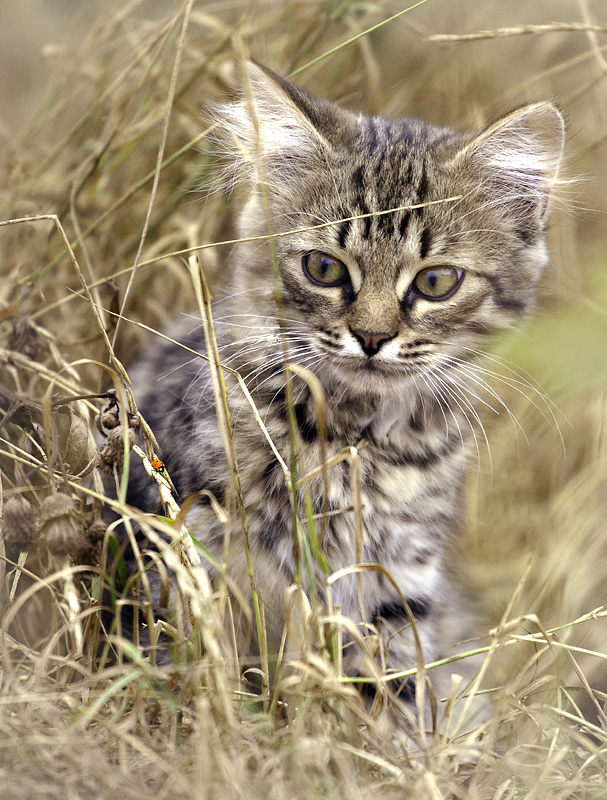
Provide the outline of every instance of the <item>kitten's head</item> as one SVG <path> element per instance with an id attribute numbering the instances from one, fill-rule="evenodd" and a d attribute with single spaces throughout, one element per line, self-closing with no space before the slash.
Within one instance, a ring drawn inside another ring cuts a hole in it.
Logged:
<path id="1" fill-rule="evenodd" d="M 397 121 L 353 113 L 310 96 L 264 68 L 253 64 L 247 70 L 247 90 L 243 102 L 226 108 L 221 121 L 241 170 L 253 188 L 243 215 L 242 236 L 267 233 L 282 234 L 272 240 L 280 276 L 282 303 L 300 343 L 305 335 L 309 350 L 308 363 L 319 375 L 357 382 L 361 389 L 386 391 L 423 372 L 472 351 L 482 334 L 509 324 L 532 307 L 536 286 L 547 260 L 545 229 L 548 208 L 563 148 L 564 126 L 560 112 L 548 101 L 517 109 L 478 134 L 464 134 L 406 119 Z M 253 242 L 239 250 L 238 290 L 248 285 L 270 294 L 273 284 L 271 259 L 266 247 Z"/>

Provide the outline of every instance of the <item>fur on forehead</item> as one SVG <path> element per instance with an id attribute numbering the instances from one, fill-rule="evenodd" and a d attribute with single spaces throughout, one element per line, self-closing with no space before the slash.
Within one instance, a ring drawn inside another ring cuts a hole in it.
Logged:
<path id="1" fill-rule="evenodd" d="M 247 62 L 243 67 L 243 91 L 240 101 L 215 108 L 215 115 L 219 124 L 218 146 L 228 158 L 230 165 L 229 185 L 244 180 L 252 183 L 265 182 L 282 196 L 292 179 L 297 180 L 304 174 L 325 169 L 331 154 L 343 149 L 343 143 L 356 133 L 358 115 L 323 100 L 316 99 L 259 63 Z M 504 203 L 504 212 L 531 213 L 540 223 L 545 218 L 551 193 L 559 182 L 558 173 L 564 147 L 564 121 L 558 109 L 551 102 L 540 102 L 517 109 L 488 127 L 474 138 L 462 137 L 463 144 L 449 160 L 446 166 L 452 169 L 454 178 L 462 170 L 480 181 L 481 187 Z"/>

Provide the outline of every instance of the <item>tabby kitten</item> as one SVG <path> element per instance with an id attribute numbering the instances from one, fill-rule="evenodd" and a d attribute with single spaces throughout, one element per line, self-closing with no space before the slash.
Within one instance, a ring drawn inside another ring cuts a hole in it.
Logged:
<path id="1" fill-rule="evenodd" d="M 389 671 L 407 669 L 416 664 L 416 648 L 409 613 L 414 616 L 426 663 L 450 653 L 451 646 L 465 635 L 465 613 L 446 573 L 446 545 L 457 521 L 466 453 L 475 449 L 475 430 L 484 387 L 483 373 L 475 366 L 483 337 L 521 317 L 532 308 L 536 286 L 548 258 L 545 240 L 547 208 L 563 146 L 563 121 L 557 109 L 547 101 L 520 108 L 479 133 L 466 134 L 408 119 L 396 120 L 364 116 L 312 97 L 258 64 L 248 66 L 246 98 L 219 111 L 222 147 L 229 151 L 237 178 L 249 182 L 250 193 L 241 215 L 241 236 L 278 236 L 237 244 L 227 265 L 228 295 L 218 306 L 216 324 L 222 362 L 242 375 L 279 454 L 290 464 L 289 396 L 293 404 L 299 478 L 320 467 L 321 447 L 317 411 L 309 383 L 295 375 L 286 391 L 285 359 L 312 372 L 321 384 L 326 402 L 325 459 L 358 445 L 363 528 L 362 549 L 358 551 L 350 464 L 343 460 L 308 483 L 322 549 L 332 572 L 357 563 L 380 565 L 393 580 L 377 569 L 362 571 L 362 609 L 354 573 L 335 581 L 332 599 L 350 619 L 375 623 L 383 635 L 383 650 L 377 660 Z M 181 499 L 206 488 L 222 503 L 234 502 L 223 443 L 218 428 L 207 362 L 163 341 L 150 350 L 134 372 L 138 406 L 160 441 L 163 458 Z M 236 446 L 256 579 L 262 589 L 271 644 L 277 646 L 283 631 L 284 592 L 294 581 L 293 511 L 284 473 L 237 382 L 226 373 Z M 224 528 L 201 495 L 187 514 L 188 529 L 220 560 L 224 553 Z M 249 578 L 237 513 L 229 560 L 232 579 L 248 595 Z M 128 499 L 133 505 L 158 508 L 157 488 L 135 465 Z M 372 671 L 354 646 L 344 648 L 344 670 L 354 675 Z M 204 351 L 202 330 L 189 321 L 181 338 L 189 348 Z M 415 686 L 406 681 L 399 686 L 403 700 L 414 702 Z M 306 518 L 302 498 L 297 517 Z"/>

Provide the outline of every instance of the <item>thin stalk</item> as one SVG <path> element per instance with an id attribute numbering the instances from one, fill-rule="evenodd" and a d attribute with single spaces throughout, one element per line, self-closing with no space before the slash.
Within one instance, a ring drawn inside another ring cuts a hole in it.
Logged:
<path id="1" fill-rule="evenodd" d="M 345 41 L 327 51 L 323 54 L 290 73 L 287 77 L 292 78 L 306 69 L 310 67 L 350 45 L 362 38 L 377 30 L 405 14 L 426 3 L 429 0 L 422 0 L 409 7 L 391 16 Z"/>
<path id="2" fill-rule="evenodd" d="M 272 241 L 274 239 L 281 238 L 338 225 L 347 222 L 382 216 L 401 211 L 410 211 L 440 204 L 457 202 L 462 199 L 462 194 L 447 198 L 416 204 L 408 204 L 381 211 L 355 215 L 336 220 L 281 232 L 219 241 L 193 246 L 163 254 L 140 262 L 139 268 L 152 265 L 167 259 L 188 256 L 196 252 L 223 246 L 252 242 Z M 36 319 L 40 316 L 83 294 L 83 290 L 78 290 L 32 314 L 30 319 Z M 133 267 L 129 266 L 90 284 L 88 288 L 93 289 L 111 279 L 115 279 L 129 273 Z M 48 214 L 41 217 L 27 217 L 0 222 L 0 226 L 22 222 L 28 222 L 38 218 L 50 218 Z M 209 128 L 205 133 L 209 134 Z M 88 231 L 82 235 L 86 236 Z"/>
<path id="3" fill-rule="evenodd" d="M 262 667 L 265 672 L 269 674 L 268 652 L 259 594 L 255 577 L 250 541 L 233 432 L 225 382 L 213 322 L 211 304 L 212 299 L 204 273 L 194 256 L 189 260 L 189 266 L 203 325 L 204 336 L 208 354 L 211 377 L 213 385 L 218 422 L 230 470 L 242 530 L 247 567 L 251 589 Z"/>
<path id="4" fill-rule="evenodd" d="M 108 208 L 87 228 L 83 231 L 79 239 L 75 239 L 70 243 L 73 250 L 77 249 L 82 241 L 86 240 L 103 222 L 114 214 L 160 173 L 175 162 L 210 134 L 217 127 L 216 122 L 199 134 L 162 162 L 159 168 L 155 168 L 132 186 L 130 190 L 117 200 Z M 42 278 L 60 262 L 69 253 L 65 248 L 53 258 L 38 274 L 38 278 Z M 90 288 L 95 288 L 108 280 L 104 278 L 92 284 Z M 123 272 L 130 272 L 132 266 Z M 141 261 L 139 267 L 146 263 Z"/>
<path id="5" fill-rule="evenodd" d="M 283 367 L 285 371 L 285 395 L 290 444 L 290 455 L 289 462 L 290 478 L 288 485 L 292 505 L 293 515 L 292 533 L 293 539 L 294 571 L 294 582 L 301 586 L 300 564 L 301 560 L 301 540 L 299 528 L 299 500 L 297 488 L 297 428 L 293 404 L 291 377 L 287 371 L 289 360 L 288 341 L 286 335 L 286 323 L 281 279 L 270 208 L 261 155 L 259 121 L 256 114 L 255 103 L 247 73 L 245 69 L 244 74 L 244 84 L 249 111 L 256 135 L 256 161 L 258 186 L 262 200 L 267 232 L 267 238 L 274 280 L 274 289 L 278 312 L 279 325 L 281 332 L 281 345 L 283 356 Z"/>
<path id="6" fill-rule="evenodd" d="M 183 20 L 179 39 L 177 45 L 176 53 L 167 97 L 166 106 L 158 151 L 156 167 L 146 215 L 136 255 L 122 301 L 121 312 L 126 308 L 138 268 L 146 239 L 160 178 L 160 169 L 163 162 L 169 126 L 177 84 L 178 75 L 185 43 L 186 34 L 194 0 L 188 0 L 184 5 Z M 120 320 L 118 320 L 114 332 L 112 345 L 116 343 L 120 327 Z"/>

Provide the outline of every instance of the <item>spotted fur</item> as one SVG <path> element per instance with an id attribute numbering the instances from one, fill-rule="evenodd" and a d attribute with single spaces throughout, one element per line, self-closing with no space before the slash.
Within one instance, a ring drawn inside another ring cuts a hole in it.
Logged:
<path id="1" fill-rule="evenodd" d="M 222 135 L 219 145 L 231 159 L 233 175 L 248 182 L 251 191 L 240 221 L 244 237 L 278 234 L 274 238 L 238 244 L 226 265 L 228 293 L 215 312 L 222 362 L 243 375 L 276 448 L 288 464 L 291 450 L 284 356 L 315 374 L 326 397 L 326 459 L 357 446 L 364 532 L 361 554 L 357 550 L 350 463 L 344 460 L 327 470 L 326 481 L 320 475 L 309 483 L 313 513 L 331 512 L 317 523 L 323 551 L 333 572 L 357 563 L 378 564 L 391 575 L 369 569 L 362 574 L 364 606 L 361 610 L 354 574 L 334 582 L 332 599 L 351 619 L 375 622 L 384 634 L 383 662 L 389 671 L 411 667 L 417 661 L 409 614 L 414 616 L 427 662 L 445 653 L 463 635 L 465 614 L 450 583 L 445 563 L 446 544 L 459 518 L 462 477 L 467 454 L 473 452 L 485 379 L 475 362 L 485 334 L 510 324 L 532 308 L 536 286 L 547 260 L 545 222 L 563 142 L 563 120 L 553 104 L 541 103 L 520 108 L 479 133 L 462 134 L 416 121 L 366 117 L 313 98 L 261 66 L 249 66 L 243 101 L 217 111 Z M 163 460 L 182 499 L 205 488 L 232 508 L 234 502 L 222 439 L 218 431 L 207 363 L 163 342 L 150 350 L 134 373 L 139 407 L 161 443 Z M 263 590 L 270 641 L 276 646 L 283 631 L 283 596 L 294 580 L 293 513 L 285 476 L 237 383 L 226 373 L 235 440 L 256 578 Z M 318 468 L 322 456 L 317 409 L 309 386 L 300 376 L 291 379 L 299 477 Z M 414 279 L 422 269 L 443 265 L 462 270 L 461 285 L 446 299 L 427 298 L 415 290 Z M 202 496 L 188 513 L 189 529 L 221 560 L 225 531 Z M 321 252 L 346 265 L 350 281 L 330 287 L 314 284 L 301 267 L 306 254 Z M 250 583 L 238 525 L 231 537 L 230 572 L 245 594 Z M 134 471 L 128 500 L 150 508 L 158 503 L 154 488 L 146 475 Z M 186 345 L 203 352 L 205 343 L 196 322 L 187 323 Z M 350 647 L 344 665 L 352 674 L 366 668 Z"/>

